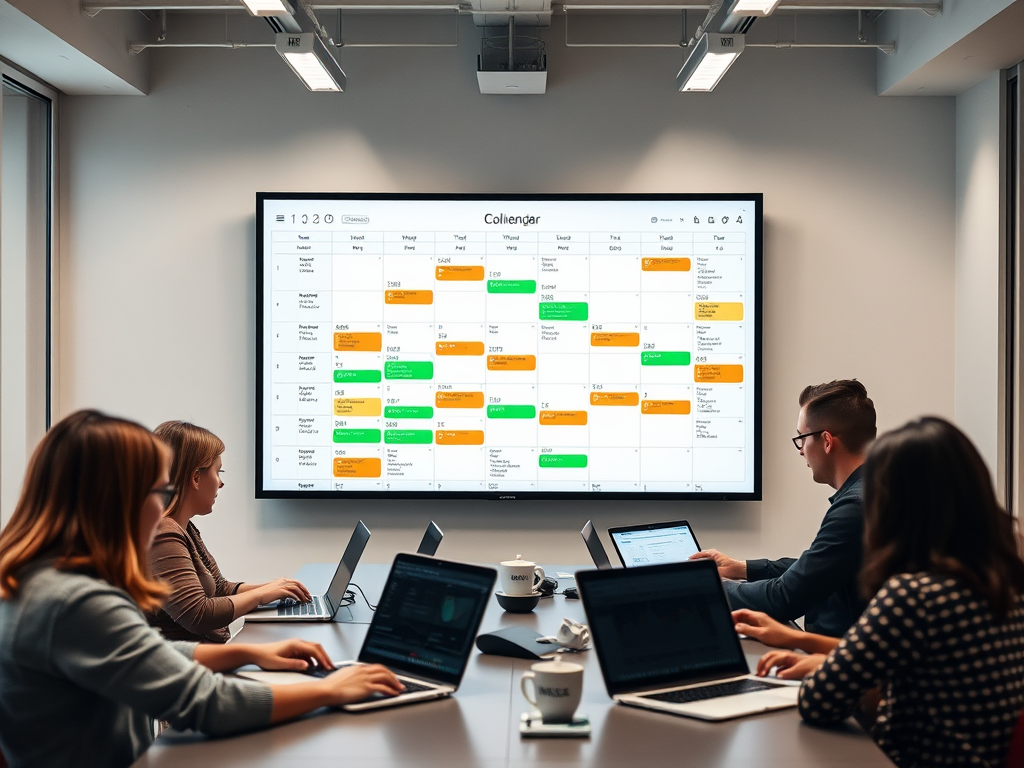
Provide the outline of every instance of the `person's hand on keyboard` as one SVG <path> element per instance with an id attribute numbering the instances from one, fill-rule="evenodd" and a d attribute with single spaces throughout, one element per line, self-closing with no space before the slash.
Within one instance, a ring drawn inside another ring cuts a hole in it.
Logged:
<path id="1" fill-rule="evenodd" d="M 390 670 L 380 664 L 359 664 L 345 667 L 323 679 L 322 684 L 327 687 L 331 706 L 339 706 L 368 699 L 377 694 L 387 696 L 396 696 L 404 691 L 405 687 Z"/>
<path id="2" fill-rule="evenodd" d="M 280 601 L 291 600 L 300 603 L 310 602 L 311 596 L 307 588 L 299 581 L 292 579 L 280 579 L 252 588 L 259 590 L 259 605 L 276 604 L 285 605 L 289 604 Z"/>
<path id="3" fill-rule="evenodd" d="M 265 670 L 285 670 L 302 672 L 315 665 L 328 669 L 334 669 L 334 665 L 324 648 L 319 644 L 296 639 L 292 639 L 274 643 L 256 644 L 245 646 L 250 655 L 250 662 Z"/>
<path id="4" fill-rule="evenodd" d="M 817 672 L 828 656 L 821 654 L 806 654 L 789 651 L 770 651 L 759 660 L 756 673 L 759 677 L 764 677 L 775 667 L 776 675 L 779 679 L 797 680 L 802 679 Z"/>

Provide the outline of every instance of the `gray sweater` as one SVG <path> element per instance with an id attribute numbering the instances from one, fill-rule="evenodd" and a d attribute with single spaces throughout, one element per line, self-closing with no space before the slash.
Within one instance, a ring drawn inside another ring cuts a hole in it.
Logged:
<path id="1" fill-rule="evenodd" d="M 21 573 L 21 588 L 13 600 L 0 600 L 0 747 L 13 768 L 63 766 L 117 768 L 130 765 L 152 742 L 152 719 L 167 720 L 177 729 L 192 729 L 211 735 L 225 735 L 269 725 L 273 701 L 270 688 L 261 684 L 223 677 L 192 661 L 195 643 L 165 641 L 148 623 L 128 594 L 94 577 L 56 570 L 48 561 L 28 565 Z"/>

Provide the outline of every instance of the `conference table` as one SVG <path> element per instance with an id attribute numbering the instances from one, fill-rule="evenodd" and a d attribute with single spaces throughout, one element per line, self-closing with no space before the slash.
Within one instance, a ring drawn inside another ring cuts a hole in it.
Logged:
<path id="1" fill-rule="evenodd" d="M 863 730 L 852 721 L 832 730 L 805 725 L 794 708 L 717 723 L 702 721 L 617 705 L 607 695 L 594 651 L 566 654 L 565 659 L 585 666 L 583 698 L 578 712 L 589 716 L 593 729 L 589 738 L 523 738 L 519 731 L 520 715 L 530 708 L 520 692 L 520 679 L 534 661 L 482 654 L 474 648 L 459 690 L 451 698 L 356 714 L 324 709 L 299 720 L 254 733 L 227 738 L 210 738 L 190 732 L 165 731 L 134 765 L 138 768 L 191 768 L 248 766 L 254 768 L 283 768 L 296 766 L 358 768 L 412 766 L 464 768 L 601 767 L 756 766 L 760 768 L 866 768 L 892 765 Z M 322 644 L 334 660 L 356 659 L 372 613 L 359 595 L 351 608 L 342 608 L 334 622 L 302 624 L 254 623 L 244 626 L 235 642 L 268 642 L 297 636 Z M 481 633 L 513 625 L 524 625 L 544 634 L 555 634 L 563 617 L 585 622 L 581 602 L 556 595 L 542 600 L 533 613 L 507 614 L 492 600 L 482 621 Z M 389 565 L 360 564 L 353 577 L 374 604 L 380 596 Z M 324 590 L 336 565 L 309 564 L 296 575 L 315 592 Z M 576 566 L 544 566 L 549 575 L 557 574 L 560 590 L 575 583 L 570 575 Z M 755 641 L 742 641 L 752 664 L 766 648 Z"/>

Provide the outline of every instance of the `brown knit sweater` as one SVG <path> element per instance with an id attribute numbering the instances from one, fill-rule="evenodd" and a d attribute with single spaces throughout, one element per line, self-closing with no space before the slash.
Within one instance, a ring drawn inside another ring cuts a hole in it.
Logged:
<path id="1" fill-rule="evenodd" d="M 227 596 L 235 593 L 241 583 L 227 581 L 221 573 L 216 561 L 206 547 L 196 526 L 190 521 L 184 530 L 172 518 L 165 518 L 160 522 L 150 553 L 150 562 L 153 575 L 170 587 L 171 593 L 164 607 L 156 613 L 148 616 L 150 624 L 158 628 L 167 639 L 225 643 L 231 638 L 227 627 L 234 618 L 234 605 Z"/>

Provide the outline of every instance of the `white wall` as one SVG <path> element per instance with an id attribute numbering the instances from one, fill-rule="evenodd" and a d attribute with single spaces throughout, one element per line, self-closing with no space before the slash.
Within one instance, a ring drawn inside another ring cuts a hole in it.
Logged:
<path id="1" fill-rule="evenodd" d="M 227 442 L 225 483 L 214 515 L 200 523 L 207 541 L 231 577 L 253 579 L 293 572 L 302 562 L 334 560 L 359 515 L 374 529 L 366 559 L 388 562 L 395 548 L 413 548 L 431 515 L 448 532 L 440 554 L 489 562 L 520 553 L 547 563 L 587 561 L 578 530 L 591 515 L 597 525 L 688 516 L 704 544 L 742 557 L 796 555 L 812 539 L 831 489 L 814 485 L 792 445 L 800 388 L 836 377 L 860 377 L 877 403 L 882 429 L 926 412 L 953 415 L 954 103 L 951 98 L 876 98 L 874 56 L 865 51 L 747 50 L 714 95 L 679 95 L 671 86 L 680 61 L 678 52 L 564 49 L 558 20 L 549 32 L 549 93 L 534 97 L 480 96 L 474 80 L 478 33 L 465 23 L 459 49 L 347 50 L 342 57 L 351 89 L 343 95 L 308 94 L 272 50 L 159 52 L 152 60 L 151 94 L 144 98 L 69 97 L 63 115 L 62 408 L 97 406 L 153 425 L 166 418 L 189 418 L 214 430 Z M 668 192 L 761 191 L 765 194 L 764 502 L 727 504 L 495 502 L 254 501 L 254 193 L 260 191 Z"/>
<path id="2" fill-rule="evenodd" d="M 1000 91 L 1001 75 L 996 73 L 956 98 L 956 244 L 955 269 L 956 345 L 954 413 L 959 424 L 975 442 L 994 475 L 999 457 L 998 433 L 999 415 L 999 349 L 1000 175 Z"/>

